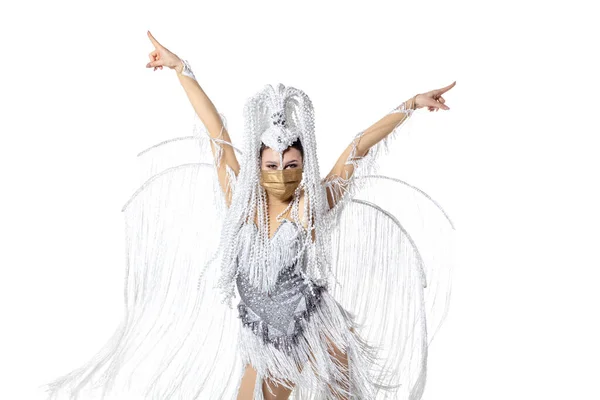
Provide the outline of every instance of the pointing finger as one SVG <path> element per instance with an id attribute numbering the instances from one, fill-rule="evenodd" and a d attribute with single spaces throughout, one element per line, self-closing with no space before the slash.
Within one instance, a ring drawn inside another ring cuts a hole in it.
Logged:
<path id="1" fill-rule="evenodd" d="M 149 38 L 154 45 L 155 47 L 160 48 L 158 47 L 163 47 L 153 36 L 150 32 L 151 31 L 147 31 L 147 34 Z"/>
<path id="2" fill-rule="evenodd" d="M 453 87 L 455 86 L 456 82 L 455 80 L 453 83 L 441 89 L 438 89 L 436 92 L 436 93 L 441 95 L 442 94 L 449 90 Z"/>

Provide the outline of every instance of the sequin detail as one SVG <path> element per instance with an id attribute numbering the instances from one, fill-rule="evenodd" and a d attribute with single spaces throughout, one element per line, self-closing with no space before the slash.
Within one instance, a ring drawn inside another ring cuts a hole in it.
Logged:
<path id="1" fill-rule="evenodd" d="M 252 285 L 244 268 L 240 268 L 236 281 L 241 300 L 238 304 L 238 315 L 244 327 L 251 330 L 255 335 L 259 336 L 264 344 L 272 344 L 276 349 L 280 349 L 289 354 L 293 346 L 298 344 L 299 339 L 303 331 L 302 320 L 309 321 L 312 314 L 319 304 L 322 297 L 322 292 L 327 289 L 323 286 L 313 285 L 312 292 L 298 271 L 297 267 L 299 262 L 304 264 L 304 258 L 286 266 L 270 265 L 279 271 L 274 288 L 268 292 L 261 291 Z M 270 240 L 276 241 L 286 222 L 291 227 L 299 228 L 288 220 L 284 220 Z M 278 246 L 277 250 L 284 251 L 283 246 Z"/>

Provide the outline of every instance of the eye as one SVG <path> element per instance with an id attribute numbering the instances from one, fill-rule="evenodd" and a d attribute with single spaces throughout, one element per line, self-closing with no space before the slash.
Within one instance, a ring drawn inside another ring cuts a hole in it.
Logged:
<path id="1" fill-rule="evenodd" d="M 286 167 L 286 168 L 290 167 L 288 168 L 297 168 L 297 164 L 296 163 L 292 163 L 290 165 L 289 163 Z"/>
<path id="2" fill-rule="evenodd" d="M 272 164 L 268 164 L 270 165 L 267 165 L 267 168 L 271 169 L 276 168 L 276 165 Z"/>

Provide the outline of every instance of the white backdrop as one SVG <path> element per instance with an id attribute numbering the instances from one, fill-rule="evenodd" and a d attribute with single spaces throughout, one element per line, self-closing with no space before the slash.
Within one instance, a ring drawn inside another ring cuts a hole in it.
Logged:
<path id="1" fill-rule="evenodd" d="M 530 399 L 599 398 L 599 286 L 598 137 L 596 37 L 600 37 L 589 2 L 479 1 L 269 1 L 113 1 L 4 2 L 0 7 L 1 63 L 0 227 L 1 399 L 38 399 L 37 386 L 84 363 L 110 337 L 123 313 L 124 235 L 121 207 L 135 189 L 137 152 L 164 139 L 191 134 L 193 111 L 173 71 L 145 69 L 152 47 L 145 33 L 149 29 L 162 44 L 190 62 L 198 80 L 228 121 L 233 142 L 241 145 L 243 102 L 267 83 L 281 82 L 304 90 L 314 101 L 321 170 L 325 175 L 352 137 L 412 95 L 458 82 L 445 96 L 450 110 L 431 113 L 422 109 L 413 114 L 411 135 L 399 134 L 395 160 L 398 177 L 422 188 L 442 205 L 456 225 L 460 246 L 449 315 L 430 348 L 428 381 L 423 399 Z"/>

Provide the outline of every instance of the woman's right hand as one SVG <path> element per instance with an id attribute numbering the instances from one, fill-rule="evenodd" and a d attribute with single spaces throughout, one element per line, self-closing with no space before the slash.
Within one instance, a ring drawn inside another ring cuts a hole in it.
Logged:
<path id="1" fill-rule="evenodd" d="M 164 66 L 181 71 L 183 67 L 183 64 L 180 58 L 176 55 L 160 44 L 152 35 L 148 30 L 147 35 L 156 49 L 149 53 L 150 62 L 146 66 L 146 68 L 162 69 Z"/>

